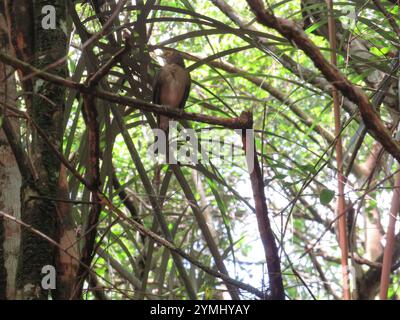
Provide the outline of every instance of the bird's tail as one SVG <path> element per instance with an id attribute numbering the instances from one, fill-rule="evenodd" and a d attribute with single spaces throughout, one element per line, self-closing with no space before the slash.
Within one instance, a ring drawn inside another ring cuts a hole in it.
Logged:
<path id="1" fill-rule="evenodd" d="M 169 119 L 170 121 L 169 117 L 161 115 L 160 114 L 159 121 L 159 128 L 163 130 L 164 132 L 168 132 L 169 124 Z"/>
<path id="2" fill-rule="evenodd" d="M 168 164 L 169 160 L 169 124 L 170 118 L 167 116 L 160 115 L 158 119 L 158 125 L 160 129 L 164 131 L 166 137 L 165 144 L 166 142 L 165 148 L 165 154 L 167 162 Z M 164 155 L 164 152 L 162 152 L 163 153 Z"/>

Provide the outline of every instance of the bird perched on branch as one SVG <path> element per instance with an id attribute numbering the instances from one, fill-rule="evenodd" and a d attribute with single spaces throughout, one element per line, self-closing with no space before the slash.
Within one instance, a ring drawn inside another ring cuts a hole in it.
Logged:
<path id="1" fill-rule="evenodd" d="M 178 52 L 172 51 L 168 51 L 162 55 L 166 63 L 165 64 L 156 75 L 153 86 L 153 103 L 167 106 L 178 109 L 183 109 L 189 94 L 191 83 L 190 73 L 186 70 L 183 58 Z M 170 118 L 168 116 L 160 115 L 157 116 L 159 128 L 168 133 L 169 122 Z"/>

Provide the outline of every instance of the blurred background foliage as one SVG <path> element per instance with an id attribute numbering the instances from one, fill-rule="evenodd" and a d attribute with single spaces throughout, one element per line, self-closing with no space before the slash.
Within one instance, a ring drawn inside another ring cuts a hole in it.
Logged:
<path id="1" fill-rule="evenodd" d="M 163 49 L 172 48 L 183 53 L 193 81 L 185 111 L 221 117 L 234 117 L 246 110 L 253 111 L 257 153 L 261 161 L 270 217 L 279 248 L 285 291 L 289 299 L 333 299 L 340 296 L 340 255 L 335 230 L 336 167 L 334 153 L 334 127 L 330 86 L 306 55 L 275 32 L 256 23 L 245 0 L 185 1 L 139 1 L 129 1 L 113 24 L 100 39 L 82 50 L 82 45 L 86 42 L 84 28 L 91 34 L 101 31 L 102 23 L 89 2 L 77 2 L 73 7 L 81 22 L 79 26 L 72 16 L 68 62 L 70 77 L 82 82 L 109 59 L 123 44 L 123 33 L 128 31 L 135 46 L 129 56 L 113 68 L 100 85 L 105 90 L 150 101 L 152 78 L 162 62 L 159 56 Z M 164 166 L 161 171 L 161 185 L 156 182 L 157 165 L 148 155 L 148 147 L 153 138 L 150 131 L 154 117 L 131 108 L 122 108 L 123 120 L 145 170 L 141 174 L 114 119 L 110 104 L 98 100 L 101 135 L 101 166 L 103 190 L 120 208 L 140 221 L 149 229 L 159 233 L 147 191 L 143 184 L 143 173 L 151 181 L 157 199 L 165 198 L 162 211 L 175 244 L 204 264 L 214 268 L 214 261 L 180 184 L 174 177 L 167 184 L 168 169 Z M 201 139 L 224 139 L 235 143 L 237 157 L 220 160 L 218 151 L 200 166 L 183 165 L 182 169 L 231 276 L 262 290 L 267 290 L 265 258 L 259 237 L 250 184 L 239 136 L 230 130 L 193 122 L 188 124 L 201 132 Z M 142 237 L 126 223 L 104 209 L 100 218 L 98 240 L 102 242 L 93 269 L 112 284 L 103 284 L 97 289 L 110 298 L 127 298 L 121 294 L 141 299 L 188 299 L 168 250 Z M 353 1 L 335 2 L 335 17 L 338 24 L 338 69 L 372 98 L 379 91 L 379 83 L 390 70 L 399 46 L 399 40 L 388 21 L 372 1 Z M 372 176 L 363 171 L 364 162 L 371 154 L 375 141 L 370 135 L 366 136 L 352 166 L 348 161 L 361 120 L 355 105 L 342 100 L 342 136 L 349 178 L 346 188 L 346 201 L 355 208 L 354 251 L 357 256 L 374 262 L 379 260 L 379 255 L 371 256 L 367 251 L 366 217 L 375 209 L 379 210 L 380 224 L 378 244 L 383 244 L 393 182 L 391 175 L 396 168 L 392 158 L 382 153 L 378 156 L 382 160 Z M 324 30 L 327 26 L 325 1 L 272 1 L 267 2 L 276 16 L 294 20 L 308 35 L 329 59 L 329 44 Z M 80 111 L 83 102 L 76 92 L 69 90 L 65 113 L 64 155 L 73 160 L 83 174 L 86 160 L 85 126 Z M 199 299 L 229 298 L 222 282 L 185 261 L 185 267 Z M 396 128 L 398 120 L 398 82 L 393 80 L 380 110 L 381 117 Z M 89 201 L 89 192 L 71 175 L 69 181 L 71 198 Z M 90 205 L 82 204 L 72 206 L 77 228 L 84 226 Z M 370 281 L 366 278 L 375 268 L 370 264 L 358 264 L 353 281 Z M 99 9 L 105 22 L 115 6 L 115 1 L 108 1 Z M 125 191 L 134 207 L 128 210 L 117 193 Z M 392 297 L 398 296 L 398 270 L 389 292 Z M 384 6 L 398 18 L 398 4 L 385 1 Z M 86 297 L 93 298 L 99 292 L 88 290 Z M 251 294 L 241 291 L 241 298 L 254 298 Z M 376 222 L 371 228 L 378 229 Z"/>

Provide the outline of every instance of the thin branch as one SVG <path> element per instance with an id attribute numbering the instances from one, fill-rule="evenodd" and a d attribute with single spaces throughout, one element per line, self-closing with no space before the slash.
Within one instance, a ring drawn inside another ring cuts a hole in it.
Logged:
<path id="1" fill-rule="evenodd" d="M 125 46 L 117 51 L 102 67 L 87 80 L 87 86 L 92 87 L 96 86 L 100 81 L 103 77 L 105 77 L 112 67 L 120 60 L 123 55 L 129 51 L 130 47 L 130 46 L 126 45 Z"/>
<path id="2" fill-rule="evenodd" d="M 373 108 L 364 92 L 353 84 L 334 66 L 325 59 L 320 50 L 307 36 L 301 28 L 293 21 L 275 17 L 274 15 L 266 10 L 261 0 L 247 0 L 250 7 L 256 16 L 259 23 L 274 29 L 303 51 L 313 62 L 325 77 L 329 81 L 346 97 L 357 105 L 359 109 L 364 122 L 370 133 L 384 146 L 385 150 L 400 162 L 400 146 L 398 142 L 393 139 L 390 133 L 382 121 L 377 113 Z"/>
<path id="3" fill-rule="evenodd" d="M 220 253 L 217 245 L 213 238 L 204 216 L 187 181 L 178 165 L 172 165 L 172 169 L 180 185 L 191 208 L 198 224 L 209 249 L 214 259 L 216 265 L 219 271 L 224 274 L 229 275 Z M 231 296 L 235 300 L 240 300 L 239 294 L 236 288 L 231 286 L 227 281 L 226 285 Z"/>
<path id="4" fill-rule="evenodd" d="M 344 191 L 346 179 L 343 175 L 343 160 L 342 149 L 341 128 L 341 119 L 339 95 L 335 86 L 332 86 L 332 92 L 334 113 L 335 131 L 335 135 L 337 136 L 336 147 L 337 180 L 338 182 L 338 193 L 337 210 L 338 218 L 339 244 L 341 251 L 342 278 L 343 280 L 343 297 L 346 301 L 350 299 L 350 294 L 348 270 L 348 248 L 346 230 L 347 232 L 346 223 L 346 216 L 347 214 L 345 204 Z M 328 22 L 331 65 L 337 67 L 336 46 L 336 36 L 335 21 L 333 13 L 333 4 L 332 0 L 327 0 L 328 12 Z"/>
<path id="5" fill-rule="evenodd" d="M 387 19 L 393 30 L 397 35 L 400 39 L 400 30 L 399 26 L 396 21 L 397 18 L 398 20 L 398 17 L 396 18 L 388 11 L 386 9 L 383 5 L 380 0 L 373 0 L 373 1 L 376 6 L 383 14 Z"/>
<path id="6" fill-rule="evenodd" d="M 389 223 L 386 235 L 387 236 L 385 249 L 384 250 L 383 261 L 381 275 L 380 293 L 379 294 L 381 300 L 386 300 L 389 286 L 390 282 L 390 277 L 393 258 L 394 249 L 395 241 L 395 230 L 396 218 L 398 214 L 400 206 L 400 173 L 397 173 L 395 180 L 395 183 L 393 191 L 391 206 L 389 219 Z"/>
<path id="7" fill-rule="evenodd" d="M 0 216 L 2 216 L 22 226 L 27 229 L 31 232 L 37 235 L 64 252 L 73 259 L 77 261 L 82 265 L 82 262 L 68 251 L 68 248 L 64 248 L 58 243 L 48 236 L 40 231 L 34 228 L 30 225 L 20 220 L 15 217 L 8 214 L 2 211 L 0 211 Z M 97 274 L 100 278 L 111 285 L 114 289 L 118 291 L 124 296 L 129 299 L 130 297 L 126 295 L 123 291 L 119 289 L 109 281 L 105 278 L 102 276 Z M 86 269 L 92 272 L 91 267 L 87 265 L 83 265 Z"/>
<path id="8" fill-rule="evenodd" d="M 191 263 L 207 273 L 213 276 L 221 279 L 238 288 L 252 293 L 261 299 L 265 299 L 265 294 L 259 290 L 249 285 L 237 280 L 233 279 L 228 276 L 206 266 L 198 261 L 187 254 L 181 249 L 177 247 L 171 242 L 161 237 L 155 233 L 147 229 L 142 225 L 138 223 L 132 219 L 125 216 L 123 212 L 117 208 L 104 196 L 101 197 L 107 207 L 118 215 L 122 219 L 129 222 L 134 228 L 144 235 L 149 237 L 159 244 L 165 247 L 184 258 Z"/>
<path id="9" fill-rule="evenodd" d="M 151 112 L 162 115 L 166 115 L 172 118 L 178 119 L 182 119 L 199 122 L 222 126 L 231 129 L 248 129 L 253 127 L 252 119 L 248 118 L 246 113 L 242 113 L 239 117 L 233 118 L 224 118 L 208 116 L 196 113 L 189 113 L 166 106 L 153 104 L 140 99 L 138 99 L 122 96 L 98 89 L 94 89 L 84 84 L 75 82 L 40 70 L 20 60 L 0 52 L 0 60 L 4 63 L 12 66 L 17 69 L 23 70 L 27 73 L 34 73 L 36 77 L 40 78 L 58 85 L 77 90 L 82 93 L 91 94 L 95 97 L 124 106 L 129 106 L 133 108 L 141 110 L 145 112 Z"/>
<path id="10" fill-rule="evenodd" d="M 9 120 L 7 114 L 3 119 L 2 127 L 8 142 L 14 155 L 20 172 L 22 177 L 23 177 L 24 181 L 28 181 L 32 183 L 36 180 L 36 175 L 28 156 L 22 147 L 19 141 Z M 2 109 L 6 111 L 6 108 Z"/>
<path id="11" fill-rule="evenodd" d="M 87 173 L 92 192 L 92 199 L 93 203 L 90 209 L 86 225 L 85 242 L 81 255 L 81 261 L 86 265 L 91 265 L 94 252 L 94 248 L 97 232 L 97 226 L 102 207 L 99 200 L 98 191 L 101 186 L 99 161 L 100 155 L 100 146 L 99 127 L 97 117 L 97 111 L 94 97 L 86 93 L 83 98 L 84 100 L 82 112 L 86 125 L 88 133 L 88 144 L 89 148 Z M 87 269 L 81 267 L 81 264 L 77 273 L 75 287 L 73 291 L 73 299 L 78 299 L 81 297 L 84 281 L 88 274 Z"/>
<path id="12" fill-rule="evenodd" d="M 248 137 L 245 131 L 243 131 L 242 136 L 243 146 L 246 156 L 250 173 L 250 178 L 254 199 L 259 232 L 263 244 L 268 270 L 268 275 L 271 293 L 270 298 L 274 300 L 285 300 L 285 295 L 282 278 L 282 274 L 280 264 L 280 259 L 274 235 L 269 221 L 268 210 L 266 202 L 266 197 L 264 191 L 264 185 L 263 178 L 261 174 L 261 170 L 256 151 L 254 137 Z"/>
<path id="13" fill-rule="evenodd" d="M 127 1 L 128 0 L 120 0 L 114 11 L 103 26 L 101 30 L 100 31 L 96 33 L 90 38 L 82 45 L 82 49 L 86 48 L 88 46 L 99 39 L 107 33 L 109 29 L 113 26 L 114 21 L 122 10 Z"/>

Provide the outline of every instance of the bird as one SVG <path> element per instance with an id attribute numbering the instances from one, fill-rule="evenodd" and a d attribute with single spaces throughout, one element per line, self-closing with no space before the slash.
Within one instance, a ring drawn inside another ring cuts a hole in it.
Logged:
<path id="1" fill-rule="evenodd" d="M 185 67 L 184 59 L 180 53 L 175 51 L 167 51 L 161 56 L 165 59 L 165 64 L 157 73 L 154 79 L 153 86 L 153 104 L 163 105 L 182 110 L 184 108 L 189 95 L 191 83 L 190 73 Z M 159 128 L 168 134 L 168 130 L 170 118 L 167 116 L 159 115 L 157 116 Z"/>

